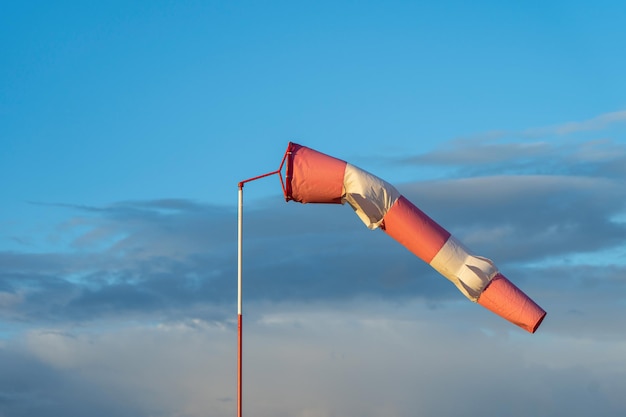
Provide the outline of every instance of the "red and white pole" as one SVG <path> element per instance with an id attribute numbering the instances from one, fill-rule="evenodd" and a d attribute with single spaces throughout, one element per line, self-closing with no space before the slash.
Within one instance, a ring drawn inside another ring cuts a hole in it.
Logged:
<path id="1" fill-rule="evenodd" d="M 237 303 L 238 315 L 238 360 L 237 395 L 237 417 L 242 417 L 242 244 L 243 222 L 243 182 L 239 182 L 238 201 L 238 299 Z"/>
<path id="2" fill-rule="evenodd" d="M 238 298 L 237 302 L 238 316 L 238 339 L 237 394 L 237 417 L 242 417 L 242 283 L 243 235 L 243 188 L 245 183 L 253 181 L 262 178 L 277 174 L 279 177 L 286 197 L 285 186 L 281 172 L 287 158 L 291 154 L 288 149 L 282 160 L 278 170 L 267 173 L 262 175 L 247 179 L 238 183 Z"/>

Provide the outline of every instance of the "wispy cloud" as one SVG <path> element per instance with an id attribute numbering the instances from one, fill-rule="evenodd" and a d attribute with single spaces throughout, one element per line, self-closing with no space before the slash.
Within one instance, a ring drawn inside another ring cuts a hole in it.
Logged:
<path id="1" fill-rule="evenodd" d="M 626 126 L 626 110 L 603 115 L 581 122 L 571 122 L 553 126 L 528 129 L 519 131 L 506 131 L 490 132 L 466 138 L 461 138 L 448 142 L 440 148 L 427 153 L 393 159 L 393 162 L 408 165 L 428 165 L 452 168 L 459 176 L 482 175 L 491 173 L 542 174 L 575 174 L 612 175 L 617 173 L 624 174 L 626 163 L 626 150 L 621 142 L 614 136 L 619 134 L 615 132 L 589 138 L 575 138 L 574 134 L 580 132 L 602 132 L 612 127 Z"/>
<path id="2" fill-rule="evenodd" d="M 510 136 L 519 136 L 523 138 L 533 138 L 556 135 L 560 136 L 587 131 L 598 131 L 606 129 L 614 124 L 626 122 L 626 110 L 603 114 L 587 120 L 567 122 L 551 126 L 527 129 L 517 133 L 510 134 Z"/>

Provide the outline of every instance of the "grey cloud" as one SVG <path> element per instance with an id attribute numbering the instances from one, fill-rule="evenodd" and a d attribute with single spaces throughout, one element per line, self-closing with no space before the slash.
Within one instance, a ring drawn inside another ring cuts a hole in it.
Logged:
<path id="1" fill-rule="evenodd" d="M 550 145 L 544 142 L 528 143 L 488 143 L 482 142 L 480 143 L 462 144 L 443 149 L 436 150 L 429 153 L 406 157 L 399 160 L 399 162 L 407 164 L 425 164 L 455 166 L 462 166 L 470 164 L 474 165 L 531 158 L 542 157 L 551 148 Z"/>
<path id="2" fill-rule="evenodd" d="M 511 174 L 516 175 L 560 175 L 615 176 L 623 175 L 626 161 L 626 147 L 613 140 L 607 139 L 593 140 L 557 140 L 537 142 L 481 141 L 462 142 L 423 154 L 399 158 L 392 161 L 408 166 L 423 165 L 449 168 L 456 177 Z"/>
<path id="3" fill-rule="evenodd" d="M 180 323 L 171 326 L 126 328 L 118 322 L 101 323 L 90 328 L 36 328 L 2 344 L 0 348 L 0 364 L 3 370 L 0 380 L 0 415 L 30 417 L 47 415 L 80 416 L 180 416 L 193 417 L 203 415 L 227 416 L 234 403 L 216 400 L 226 398 L 232 386 L 227 345 L 231 339 L 231 334 L 222 328 L 200 323 L 197 329 Z"/>
<path id="4" fill-rule="evenodd" d="M 619 365 L 607 370 L 606 364 L 619 363 L 623 354 L 623 336 L 609 344 L 580 335 L 570 338 L 552 334 L 548 342 L 540 335 L 520 337 L 480 330 L 480 325 L 462 323 L 458 316 L 474 309 L 463 307 L 454 311 L 428 311 L 418 304 L 399 305 L 376 299 L 367 304 L 360 299 L 340 309 L 319 304 L 311 306 L 274 304 L 272 309 L 254 310 L 262 318 L 246 321 L 245 367 L 245 407 L 261 417 L 280 415 L 347 415 L 352 416 L 411 415 L 417 410 L 426 415 L 457 416 L 503 415 L 582 416 L 593 414 L 613 416 L 624 414 L 625 369 Z M 89 415 L 150 416 L 227 416 L 235 412 L 235 330 L 197 322 L 192 327 L 180 322 L 151 327 L 119 327 L 91 329 L 36 329 L 0 349 L 0 362 L 4 370 L 0 380 L 0 412 L 21 417 L 31 417 L 57 411 L 67 416 Z M 589 354 L 602 351 L 603 357 Z"/>
<path id="5" fill-rule="evenodd" d="M 600 178 L 553 176 L 499 176 L 407 184 L 397 187 L 414 202 L 441 224 L 472 247 L 493 253 L 496 258 L 508 261 L 535 261 L 540 259 L 582 252 L 593 252 L 622 245 L 626 238 L 625 225 L 612 219 L 626 210 L 626 189 L 617 181 Z"/>
<path id="6" fill-rule="evenodd" d="M 318 405 L 320 413 L 355 415 L 410 415 L 417 410 L 426 415 L 535 415 L 560 416 L 565 411 L 569 415 L 584 416 L 594 409 L 602 409 L 601 415 L 618 415 L 624 405 L 619 389 L 624 387 L 622 368 L 609 372 L 599 371 L 597 365 L 600 360 L 583 361 L 588 353 L 598 349 L 603 343 L 580 335 L 571 339 L 555 337 L 550 341 L 551 349 L 546 349 L 544 339 L 535 344 L 533 338 L 517 337 L 508 338 L 502 334 L 491 336 L 478 330 L 474 316 L 468 318 L 464 308 L 454 314 L 435 312 L 429 314 L 413 306 L 405 308 L 388 306 L 384 314 L 371 313 L 377 307 L 361 303 L 357 313 L 351 305 L 351 315 L 329 312 L 327 316 L 316 314 L 300 314 L 295 310 L 284 311 L 282 318 L 276 317 L 254 326 L 248 340 L 254 340 L 254 357 L 248 364 L 254 375 L 254 391 L 247 394 L 266 407 L 257 411 L 264 416 L 280 410 L 289 409 L 293 415 L 313 404 Z M 613 361 L 621 355 L 619 345 L 607 352 L 604 360 Z M 270 386 L 262 385 L 265 375 L 272 375 L 275 383 Z M 292 390 L 295 396 L 280 402 L 279 396 Z M 302 344 L 295 355 L 291 340 Z M 323 399 L 323 406 L 312 400 L 312 396 Z M 587 347 L 582 346 L 584 340 L 590 341 Z M 405 317 L 408 310 L 418 310 Z"/>
<path id="7" fill-rule="evenodd" d="M 626 172 L 626 148 L 620 140 L 626 131 L 626 111 L 618 111 L 601 115 L 587 120 L 563 123 L 551 126 L 512 131 L 505 130 L 489 132 L 469 138 L 460 138 L 448 142 L 438 149 L 421 154 L 390 159 L 387 162 L 410 166 L 426 166 L 446 168 L 445 176 L 454 175 L 458 177 L 511 174 L 520 175 L 581 175 L 599 177 L 617 177 L 623 179 Z"/>
<path id="8" fill-rule="evenodd" d="M 229 211 L 180 200 L 168 200 L 131 203 L 123 203 L 101 208 L 70 206 L 70 212 L 79 213 L 60 226 L 60 230 L 74 237 L 71 249 L 64 253 L 0 253 L 0 287 L 7 293 L 21 295 L 22 301 L 3 311 L 3 316 L 31 320 L 87 319 L 110 314 L 147 313 L 163 310 L 178 311 L 182 306 L 218 301 L 225 296 L 218 279 L 224 272 L 220 268 L 234 269 L 234 256 L 227 255 L 235 247 L 225 219 L 229 217 Z M 112 242 L 108 237 L 112 235 L 123 237 Z M 231 242 L 230 250 L 225 242 Z"/>
<path id="9" fill-rule="evenodd" d="M 112 393 L 102 389 L 98 385 L 76 373 L 69 373 L 60 371 L 51 366 L 40 361 L 28 354 L 5 348 L 0 348 L 0 366 L 3 371 L 0 375 L 0 415 L 16 417 L 30 417 L 46 415 L 61 415 L 69 417 L 81 417 L 87 415 L 98 417 L 113 416 L 137 416 L 138 409 L 129 400 L 128 395 L 121 392 Z"/>

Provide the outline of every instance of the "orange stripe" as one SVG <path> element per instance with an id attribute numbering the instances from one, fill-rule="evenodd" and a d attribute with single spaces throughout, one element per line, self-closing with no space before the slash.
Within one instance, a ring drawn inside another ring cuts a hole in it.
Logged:
<path id="1" fill-rule="evenodd" d="M 384 231 L 407 248 L 414 254 L 429 264 L 448 239 L 451 234 L 447 231 L 404 197 L 400 196 L 385 215 L 383 225 L 380 226 Z"/>
<path id="2" fill-rule="evenodd" d="M 292 155 L 292 161 L 291 193 L 290 198 L 297 202 L 306 203 L 336 203 L 340 204 L 343 193 L 343 184 L 346 162 L 300 145 L 293 144 Z"/>
<path id="3" fill-rule="evenodd" d="M 534 333 L 544 319 L 546 312 L 504 276 L 499 273 L 489 284 L 479 297 L 478 303 L 489 310 L 517 325 L 531 333 Z"/>

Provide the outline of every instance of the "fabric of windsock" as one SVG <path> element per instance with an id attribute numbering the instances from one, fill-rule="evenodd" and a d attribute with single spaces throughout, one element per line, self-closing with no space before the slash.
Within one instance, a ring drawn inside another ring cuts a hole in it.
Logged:
<path id="1" fill-rule="evenodd" d="M 456 238 L 398 192 L 392 185 L 377 177 L 344 161 L 295 143 L 288 143 L 285 194 L 285 199 L 303 203 L 322 203 L 349 204 L 369 229 L 379 228 L 403 245 L 453 283 L 466 297 L 529 332 L 534 333 L 546 315 L 545 311 L 503 275 L 498 270 L 491 260 L 473 254 Z"/>

